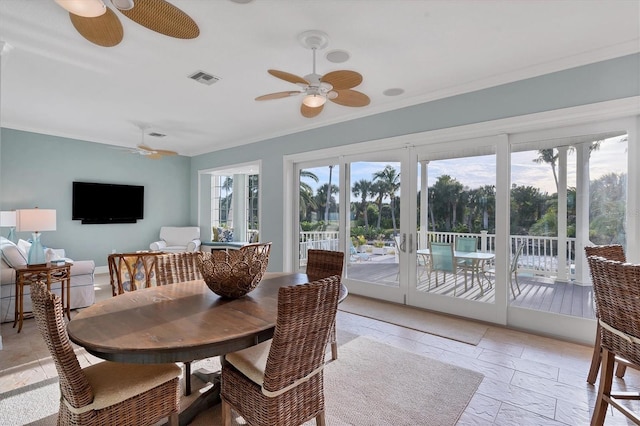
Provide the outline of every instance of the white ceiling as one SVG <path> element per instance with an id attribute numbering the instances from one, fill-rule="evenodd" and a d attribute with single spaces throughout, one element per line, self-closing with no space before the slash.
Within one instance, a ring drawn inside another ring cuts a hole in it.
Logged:
<path id="1" fill-rule="evenodd" d="M 124 28 L 124 39 L 117 47 L 105 48 L 90 44 L 75 31 L 66 12 L 52 0 L 1 0 L 0 5 L 0 41 L 6 43 L 1 60 L 0 124 L 5 127 L 134 148 L 141 140 L 140 124 L 167 136 L 158 140 L 145 136 L 145 142 L 158 149 L 171 149 L 190 156 L 334 123 L 640 51 L 640 0 L 497 1 L 341 0 L 255 0 L 243 5 L 229 0 L 169 0 L 193 18 L 200 28 L 200 36 L 192 40 L 178 40 L 153 32 L 128 19 L 106 1 L 120 19 Z M 350 108 L 328 102 L 320 116 L 308 120 L 299 114 L 301 96 L 258 102 L 253 98 L 268 93 L 298 89 L 295 85 L 269 75 L 266 69 L 275 69 L 303 76 L 312 72 L 312 53 L 298 42 L 297 35 L 309 29 L 323 30 L 329 37 L 329 47 L 318 52 L 317 71 L 320 75 L 341 68 L 361 72 L 365 81 L 356 88 L 372 98 L 369 107 Z M 201 69 L 222 79 L 209 87 L 187 78 Z M 337 49 L 349 51 L 351 57 L 346 63 L 329 63 L 324 54 Z M 404 88 L 404 95 L 389 97 L 382 92 L 391 88 Z"/>

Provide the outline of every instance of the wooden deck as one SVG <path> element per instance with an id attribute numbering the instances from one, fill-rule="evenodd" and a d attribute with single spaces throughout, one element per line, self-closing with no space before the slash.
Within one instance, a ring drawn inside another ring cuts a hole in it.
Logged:
<path id="1" fill-rule="evenodd" d="M 571 282 L 556 282 L 550 278 L 520 274 L 518 280 L 521 292 L 514 298 L 510 290 L 510 305 L 530 309 L 585 318 L 595 318 L 593 306 L 593 290 L 591 286 L 578 285 Z M 454 296 L 454 283 L 455 281 L 455 296 L 489 303 L 495 303 L 495 289 L 493 285 L 493 276 L 488 274 L 489 281 L 482 277 L 483 293 L 475 280 L 471 284 L 471 274 L 467 273 L 467 288 L 465 292 L 465 278 L 463 272 L 459 272 L 456 281 L 452 274 L 447 274 L 445 282 L 442 273 L 438 272 L 438 286 L 435 285 L 435 273 L 431 273 L 431 281 L 423 266 L 418 266 L 418 281 L 417 290 L 442 295 Z M 398 286 L 398 264 L 382 260 L 377 262 L 373 261 L 360 262 L 349 265 L 346 272 L 348 278 L 364 281 L 371 281 L 381 285 Z"/>

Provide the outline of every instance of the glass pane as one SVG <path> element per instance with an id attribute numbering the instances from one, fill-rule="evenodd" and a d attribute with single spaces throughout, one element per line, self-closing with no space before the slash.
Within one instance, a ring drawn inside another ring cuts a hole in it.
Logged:
<path id="1" fill-rule="evenodd" d="M 346 276 L 351 279 L 390 286 L 399 287 L 399 258 L 397 246 L 400 223 L 400 162 L 352 162 L 350 166 L 350 205 L 348 255 Z"/>
<path id="2" fill-rule="evenodd" d="M 417 291 L 492 303 L 496 300 L 493 284 L 495 274 L 493 266 L 495 249 L 495 183 L 496 157 L 492 154 L 478 156 L 426 161 L 421 162 L 418 169 L 422 176 L 426 175 L 427 195 L 420 205 L 427 207 L 425 212 L 420 211 L 418 256 L 417 263 Z M 431 254 L 430 243 L 445 244 L 435 257 Z"/>
<path id="3" fill-rule="evenodd" d="M 512 153 L 511 228 L 511 247 L 510 302 L 513 306 L 585 318 L 595 318 L 589 272 L 584 254 L 576 251 L 577 247 L 596 244 L 626 244 L 625 219 L 627 184 L 627 136 L 603 137 L 582 136 L 570 139 L 572 145 L 560 146 L 568 140 L 558 140 L 558 147 Z M 566 151 L 567 163 L 566 187 L 561 187 L 562 178 L 560 165 L 562 151 Z M 566 218 L 559 214 L 558 193 L 566 192 Z M 558 231 L 566 226 L 566 235 Z"/>
<path id="4" fill-rule="evenodd" d="M 300 222 L 299 267 L 303 269 L 306 265 L 307 253 L 309 249 L 339 250 L 339 185 L 339 166 L 334 165 L 306 168 L 300 171 L 299 181 L 300 193 L 299 218 Z"/>

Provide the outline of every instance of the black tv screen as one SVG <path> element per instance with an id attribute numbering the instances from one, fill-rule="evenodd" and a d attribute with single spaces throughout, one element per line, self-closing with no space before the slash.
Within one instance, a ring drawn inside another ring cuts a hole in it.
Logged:
<path id="1" fill-rule="evenodd" d="M 72 209 L 72 220 L 81 220 L 85 224 L 130 223 L 134 223 L 139 219 L 143 219 L 144 205 L 144 186 L 80 182 L 73 182 Z"/>

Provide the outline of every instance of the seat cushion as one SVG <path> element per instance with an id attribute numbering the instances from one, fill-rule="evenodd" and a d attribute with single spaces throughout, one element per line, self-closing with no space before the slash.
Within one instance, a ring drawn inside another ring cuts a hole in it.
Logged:
<path id="1" fill-rule="evenodd" d="M 92 387 L 94 395 L 94 401 L 90 406 L 94 411 L 116 404 L 160 385 L 180 375 L 182 370 L 175 364 L 132 364 L 105 361 L 82 369 Z"/>
<path id="2" fill-rule="evenodd" d="M 235 352 L 226 355 L 225 359 L 249 379 L 260 386 L 262 386 L 264 381 L 264 373 L 272 340 L 268 340 L 257 345 Z"/>

